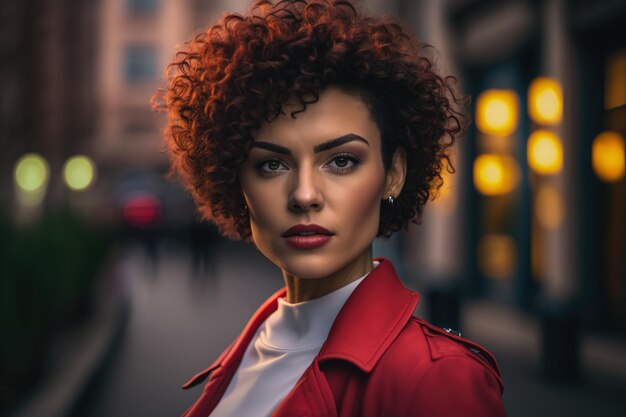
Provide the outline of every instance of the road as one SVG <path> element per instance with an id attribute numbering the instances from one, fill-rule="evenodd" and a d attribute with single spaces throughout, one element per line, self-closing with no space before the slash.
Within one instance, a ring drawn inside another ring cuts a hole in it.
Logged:
<path id="1" fill-rule="evenodd" d="M 227 241 L 223 241 L 212 250 L 207 265 L 194 271 L 190 255 L 185 252 L 159 249 L 157 259 L 152 259 L 139 247 L 130 247 L 125 253 L 122 263 L 122 272 L 130 293 L 131 301 L 129 320 L 122 339 L 112 360 L 89 396 L 85 411 L 81 410 L 80 415 L 92 417 L 129 416 L 179 416 L 197 397 L 199 388 L 185 392 L 179 387 L 196 373 L 209 365 L 244 327 L 249 317 L 265 299 L 282 286 L 282 278 L 278 270 L 250 245 Z"/>

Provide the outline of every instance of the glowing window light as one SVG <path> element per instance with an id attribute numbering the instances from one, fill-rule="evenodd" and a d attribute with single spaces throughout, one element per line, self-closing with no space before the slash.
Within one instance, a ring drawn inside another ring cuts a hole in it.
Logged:
<path id="1" fill-rule="evenodd" d="M 547 125 L 553 125 L 561 122 L 563 108 L 562 91 L 560 84 L 556 80 L 545 77 L 538 77 L 531 82 L 528 92 L 528 109 L 530 117 L 537 123 Z"/>
<path id="2" fill-rule="evenodd" d="M 506 194 L 514 190 L 518 183 L 519 179 L 519 168 L 515 160 L 511 156 L 492 154 L 484 154 L 477 157 L 473 165 L 474 182 L 475 186 L 480 193 L 491 196 Z"/>
<path id="3" fill-rule="evenodd" d="M 41 155 L 34 153 L 30 153 L 22 156 L 17 162 L 15 166 L 14 175 L 15 181 L 20 190 L 27 192 L 34 192 L 40 190 L 46 185 L 49 178 L 49 168 L 47 162 Z"/>
<path id="4" fill-rule="evenodd" d="M 95 175 L 95 166 L 91 159 L 82 155 L 77 155 L 68 159 L 65 164 L 63 170 L 63 175 L 65 182 L 69 188 L 79 191 L 87 189 L 93 182 Z"/>
<path id="5" fill-rule="evenodd" d="M 484 92 L 478 97 L 476 107 L 476 122 L 478 129 L 484 133 L 499 136 L 507 136 L 513 133 L 517 127 L 518 119 L 518 98 L 516 93 L 512 90 L 500 90 L 492 89 Z"/>
<path id="6" fill-rule="evenodd" d="M 540 174 L 554 174 L 561 171 L 563 162 L 563 153 L 561 144 L 559 138 L 555 133 L 545 130 L 537 130 L 530 135 L 527 145 L 527 156 L 529 166 L 536 172 Z"/>
<path id="7" fill-rule="evenodd" d="M 517 248 L 515 240 L 510 236 L 502 234 L 490 234 L 484 236 L 479 240 L 477 249 L 478 265 L 480 272 L 488 278 L 502 280 L 512 277 L 518 263 Z"/>
<path id="8" fill-rule="evenodd" d="M 535 195 L 534 208 L 536 219 L 544 228 L 552 230 L 558 228 L 561 224 L 563 220 L 564 210 L 563 202 L 560 194 L 558 190 L 551 186 L 541 186 Z"/>
<path id="9" fill-rule="evenodd" d="M 605 109 L 611 109 L 626 104 L 626 49 L 621 49 L 610 56 L 607 60 L 606 65 L 604 94 L 605 100 Z"/>
<path id="10" fill-rule="evenodd" d="M 606 182 L 611 182 L 618 181 L 624 177 L 625 173 L 625 145 L 624 138 L 618 132 L 608 131 L 599 134 L 594 140 L 592 146 L 592 162 L 593 168 L 597 176 L 602 180 Z"/>

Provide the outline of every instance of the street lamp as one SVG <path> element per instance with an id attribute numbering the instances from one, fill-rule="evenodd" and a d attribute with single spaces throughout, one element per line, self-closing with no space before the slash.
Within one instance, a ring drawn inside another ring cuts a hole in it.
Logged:
<path id="1" fill-rule="evenodd" d="M 96 170 L 93 161 L 89 158 L 83 155 L 77 155 L 68 159 L 64 165 L 63 170 L 63 177 L 66 184 L 70 189 L 77 191 L 82 191 L 87 189 L 93 184 Z"/>
<path id="2" fill-rule="evenodd" d="M 49 167 L 47 161 L 40 155 L 36 153 L 28 153 L 19 158 L 15 165 L 14 172 L 15 189 L 18 202 L 25 207 L 38 207 L 44 198 L 46 193 L 49 180 Z"/>

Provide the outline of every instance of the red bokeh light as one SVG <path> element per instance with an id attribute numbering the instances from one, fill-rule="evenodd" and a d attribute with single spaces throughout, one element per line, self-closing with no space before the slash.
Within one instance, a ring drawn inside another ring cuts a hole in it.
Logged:
<path id="1" fill-rule="evenodd" d="M 132 226 L 144 227 L 156 224 L 161 219 L 162 206 L 160 200 L 152 194 L 148 193 L 141 193 L 143 194 L 134 195 L 126 199 L 122 207 L 124 220 Z"/>

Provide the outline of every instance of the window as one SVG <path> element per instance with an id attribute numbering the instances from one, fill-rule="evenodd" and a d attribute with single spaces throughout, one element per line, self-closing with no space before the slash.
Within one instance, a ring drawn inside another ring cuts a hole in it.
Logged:
<path id="1" fill-rule="evenodd" d="M 126 47 L 123 62 L 123 67 L 124 77 L 127 82 L 131 84 L 145 82 L 149 82 L 155 79 L 157 74 L 156 50 L 154 46 L 150 45 L 130 45 Z"/>
<path id="2" fill-rule="evenodd" d="M 128 11 L 132 14 L 151 14 L 155 12 L 157 8 L 158 4 L 158 0 L 126 0 L 126 7 Z"/>

